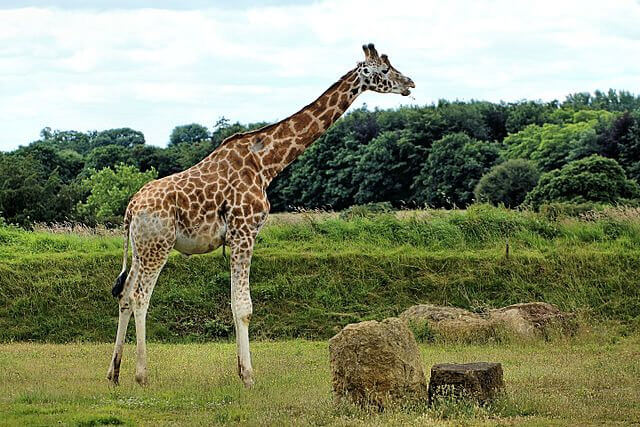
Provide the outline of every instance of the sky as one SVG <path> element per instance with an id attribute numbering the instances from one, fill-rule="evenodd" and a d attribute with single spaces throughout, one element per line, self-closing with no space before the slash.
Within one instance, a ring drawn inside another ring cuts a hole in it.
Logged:
<path id="1" fill-rule="evenodd" d="M 568 93 L 614 88 L 640 94 L 640 0 L 548 0 L 526 1 L 502 0 L 383 0 L 265 0 L 206 1 L 202 0 L 95 0 L 0 0 L 0 151 L 8 151 L 38 139 L 41 128 L 82 131 L 126 127 L 142 131 L 150 144 L 164 147 L 174 126 L 196 122 L 212 128 L 220 117 L 244 123 L 281 120 L 308 104 L 364 57 L 360 45 L 373 41 L 380 53 L 387 53 L 394 66 L 417 83 L 411 98 L 390 94 L 364 93 L 351 107 L 388 108 L 411 104 L 424 105 L 443 99 L 503 101 L 564 99 Z"/>

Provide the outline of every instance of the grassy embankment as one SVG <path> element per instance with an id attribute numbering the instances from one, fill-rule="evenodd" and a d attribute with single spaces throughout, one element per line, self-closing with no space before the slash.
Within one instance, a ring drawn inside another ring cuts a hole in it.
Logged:
<path id="1" fill-rule="evenodd" d="M 566 341 L 543 342 L 509 345 L 487 344 L 481 345 L 421 344 L 422 359 L 426 369 L 436 362 L 502 361 L 507 386 L 506 395 L 493 405 L 482 408 L 463 402 L 443 402 L 432 407 L 424 405 L 394 409 L 380 413 L 368 412 L 347 404 L 334 404 L 331 391 L 327 343 L 302 341 L 254 342 L 252 349 L 257 381 L 253 390 L 244 390 L 235 374 L 235 344 L 217 343 L 183 345 L 154 343 L 149 346 L 150 385 L 142 390 L 133 380 L 135 350 L 131 344 L 127 346 L 123 361 L 122 384 L 117 388 L 110 387 L 104 377 L 111 350 L 111 344 L 42 344 L 26 343 L 0 344 L 0 425 L 76 425 L 87 426 L 104 424 L 175 425 L 208 425 L 222 423 L 238 423 L 242 425 L 425 425 L 447 423 L 454 425 L 627 425 L 640 423 L 640 339 L 638 335 L 620 339 L 592 333 Z"/>
<path id="2" fill-rule="evenodd" d="M 415 303 L 429 302 L 479 310 L 518 302 L 540 300 L 556 304 L 565 310 L 579 310 L 597 319 L 612 319 L 635 329 L 640 319 L 640 214 L 633 210 L 609 210 L 588 220 L 564 218 L 551 220 L 539 214 L 478 206 L 466 211 L 427 211 L 342 220 L 333 215 L 303 215 L 272 218 L 258 239 L 251 275 L 254 310 L 251 331 L 253 337 L 327 339 L 341 326 L 352 322 L 395 315 Z M 0 227 L 0 342 L 30 340 L 52 342 L 85 341 L 111 341 L 116 331 L 117 304 L 110 294 L 111 285 L 121 267 L 121 237 L 89 236 L 24 231 Z M 212 254 L 188 258 L 172 255 L 160 278 L 150 305 L 148 339 L 169 342 L 187 342 L 229 337 L 233 330 L 229 305 L 229 269 L 219 250 Z M 507 240 L 510 248 L 508 258 L 504 252 Z"/>

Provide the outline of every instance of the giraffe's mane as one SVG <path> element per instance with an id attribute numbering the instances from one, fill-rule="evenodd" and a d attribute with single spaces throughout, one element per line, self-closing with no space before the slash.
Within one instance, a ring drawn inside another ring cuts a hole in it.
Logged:
<path id="1" fill-rule="evenodd" d="M 285 118 L 277 122 L 249 131 L 236 133 L 228 137 L 222 142 L 218 148 L 229 144 L 239 139 L 243 139 L 243 138 L 257 135 L 275 128 L 297 114 L 311 107 L 316 102 L 339 85 L 353 72 L 358 68 L 356 67 L 345 74 L 322 93 L 319 97 L 296 112 Z"/>

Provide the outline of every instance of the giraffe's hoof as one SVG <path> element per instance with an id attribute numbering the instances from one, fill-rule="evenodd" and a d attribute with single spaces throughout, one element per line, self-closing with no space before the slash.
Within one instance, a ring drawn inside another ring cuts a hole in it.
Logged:
<path id="1" fill-rule="evenodd" d="M 116 386 L 119 385 L 119 378 L 118 374 L 113 374 L 115 373 L 111 370 L 109 370 L 106 377 L 112 384 Z"/>
<path id="2" fill-rule="evenodd" d="M 245 388 L 247 389 L 251 389 L 253 387 L 254 383 L 253 379 L 250 377 L 248 378 L 243 378 L 243 381 L 242 379 Z"/>
<path id="3" fill-rule="evenodd" d="M 141 386 L 147 386 L 148 384 L 148 379 L 146 375 L 147 374 L 136 374 L 135 379 L 137 383 Z"/>
<path id="4" fill-rule="evenodd" d="M 251 389 L 254 384 L 254 382 L 252 376 L 252 370 L 248 369 L 244 369 L 239 363 L 238 367 L 238 371 L 239 377 L 243 383 L 246 389 Z"/>

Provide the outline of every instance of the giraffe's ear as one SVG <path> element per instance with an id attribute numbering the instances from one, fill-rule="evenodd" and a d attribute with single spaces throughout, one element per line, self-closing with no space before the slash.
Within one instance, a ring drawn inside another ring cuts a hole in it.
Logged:
<path id="1" fill-rule="evenodd" d="M 390 66 L 391 65 L 387 55 L 386 54 L 382 54 L 380 57 L 383 63 Z"/>

